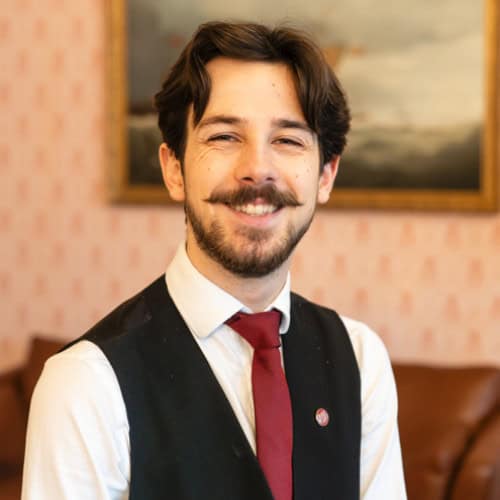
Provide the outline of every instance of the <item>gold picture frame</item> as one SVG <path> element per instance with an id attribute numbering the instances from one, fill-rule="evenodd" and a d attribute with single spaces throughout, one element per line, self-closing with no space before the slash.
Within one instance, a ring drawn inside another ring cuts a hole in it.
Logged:
<path id="1" fill-rule="evenodd" d="M 393 209 L 410 209 L 440 211 L 495 211 L 498 207 L 499 185 L 499 139 L 498 135 L 499 91 L 499 39 L 500 9 L 498 0 L 484 0 L 484 22 L 483 53 L 484 69 L 483 86 L 484 90 L 482 131 L 480 137 L 477 186 L 464 188 L 424 188 L 384 186 L 369 187 L 361 186 L 336 186 L 327 207 Z M 110 197 L 112 202 L 135 204 L 157 204 L 172 203 L 161 181 L 147 182 L 131 180 L 130 157 L 130 140 L 128 61 L 127 28 L 128 14 L 125 0 L 111 0 L 108 4 L 108 57 L 109 119 Z"/>

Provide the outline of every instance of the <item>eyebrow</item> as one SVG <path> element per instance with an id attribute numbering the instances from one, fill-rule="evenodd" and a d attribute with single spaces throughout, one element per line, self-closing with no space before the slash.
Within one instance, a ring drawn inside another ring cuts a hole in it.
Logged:
<path id="1" fill-rule="evenodd" d="M 312 135 L 313 135 L 313 132 L 309 126 L 304 122 L 295 120 L 283 119 L 277 119 L 272 122 L 275 127 L 280 128 L 286 128 L 297 129 L 302 130 Z"/>
<path id="2" fill-rule="evenodd" d="M 247 120 L 245 119 L 230 115 L 222 115 L 214 115 L 201 120 L 198 125 L 199 130 L 200 129 L 211 125 L 218 124 L 239 125 L 247 123 Z M 298 129 L 313 135 L 315 134 L 306 123 L 301 121 L 281 118 L 272 120 L 273 127 L 278 128 L 283 128 Z"/>
<path id="3" fill-rule="evenodd" d="M 232 125 L 237 124 L 241 124 L 247 121 L 234 116 L 226 115 L 214 115 L 201 120 L 198 125 L 199 129 L 215 124 L 227 124 Z"/>

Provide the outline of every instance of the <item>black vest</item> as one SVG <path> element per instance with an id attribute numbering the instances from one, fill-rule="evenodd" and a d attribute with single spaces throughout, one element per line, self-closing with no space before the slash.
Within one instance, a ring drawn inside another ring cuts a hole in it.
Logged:
<path id="1" fill-rule="evenodd" d="M 167 291 L 165 277 L 161 276 L 143 291 L 117 308 L 82 337 L 97 344 L 108 358 L 117 376 L 125 404 L 130 428 L 131 460 L 130 500 L 272 500 L 272 495 L 254 454 L 220 386 Z M 335 312 L 315 305 L 292 293 L 290 330 L 283 338 L 284 364 L 292 402 L 294 433 L 293 458 L 294 500 L 359 500 L 359 465 L 361 430 L 360 376 L 353 350 L 343 323 Z M 322 427 L 316 423 L 315 414 L 318 408 L 325 408 L 330 416 L 329 426 Z"/>

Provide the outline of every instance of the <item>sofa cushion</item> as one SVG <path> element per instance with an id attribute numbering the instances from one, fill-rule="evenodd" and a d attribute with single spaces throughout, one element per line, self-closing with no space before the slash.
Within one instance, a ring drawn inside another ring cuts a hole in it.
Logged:
<path id="1" fill-rule="evenodd" d="M 440 368 L 405 365 L 395 365 L 394 370 L 398 388 L 399 406 L 399 423 L 408 497 L 413 499 L 438 500 L 449 497 L 451 481 L 459 467 L 463 452 L 486 417 L 498 403 L 499 385 L 499 371 L 492 368 Z"/>
<path id="2" fill-rule="evenodd" d="M 0 434 L 1 438 L 0 451 L 0 470 L 4 473 L 9 474 L 9 471 L 15 471 L 23 462 L 25 436 L 25 429 L 27 418 L 27 413 L 17 386 L 17 376 L 3 376 L 0 379 Z"/>

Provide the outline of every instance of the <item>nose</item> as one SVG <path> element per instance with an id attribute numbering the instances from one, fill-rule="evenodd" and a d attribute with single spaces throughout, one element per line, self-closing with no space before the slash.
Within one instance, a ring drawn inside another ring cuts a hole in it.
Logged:
<path id="1" fill-rule="evenodd" d="M 235 171 L 238 181 L 247 184 L 258 184 L 271 183 L 277 181 L 278 173 L 271 152 L 266 144 L 247 143 L 240 153 Z"/>

